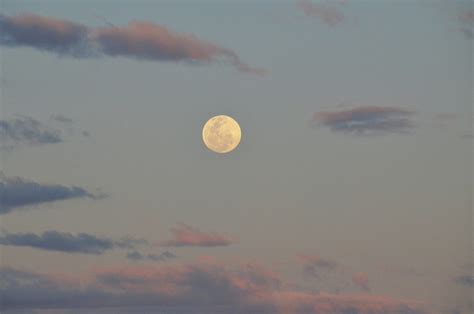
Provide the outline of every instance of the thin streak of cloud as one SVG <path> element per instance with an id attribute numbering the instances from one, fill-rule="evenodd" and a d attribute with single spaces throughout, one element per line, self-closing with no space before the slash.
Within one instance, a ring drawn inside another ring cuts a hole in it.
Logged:
<path id="1" fill-rule="evenodd" d="M 52 116 L 51 114 L 51 119 L 52 119 L 56 121 L 68 124 L 68 123 L 72 123 L 74 122 L 73 119 L 72 119 L 61 114 L 53 114 Z"/>
<path id="2" fill-rule="evenodd" d="M 128 253 L 127 252 L 126 258 L 133 261 L 147 261 L 162 262 L 167 261 L 173 259 L 175 259 L 177 256 L 171 252 L 167 251 L 164 252 L 157 255 L 158 254 L 143 254 L 137 251 L 132 251 Z"/>
<path id="3" fill-rule="evenodd" d="M 366 291 L 370 291 L 369 279 L 367 274 L 362 272 L 357 272 L 352 275 L 352 282 L 357 286 L 362 289 Z"/>
<path id="4" fill-rule="evenodd" d="M 5 214 L 12 211 L 26 208 L 46 203 L 77 198 L 90 198 L 95 199 L 104 197 L 106 195 L 100 194 L 94 194 L 81 187 L 75 186 L 67 186 L 56 184 L 39 183 L 26 179 L 18 177 L 7 177 L 3 175 L 0 175 L 0 214 Z"/>
<path id="5" fill-rule="evenodd" d="M 161 244 L 162 246 L 173 247 L 198 246 L 203 247 L 207 247 L 228 246 L 234 243 L 236 241 L 234 239 L 227 235 L 214 232 L 208 232 L 202 231 L 194 227 L 182 223 L 171 228 L 171 232 L 173 236 L 173 238 L 162 243 Z"/>
<path id="6" fill-rule="evenodd" d="M 13 47 L 20 46 L 26 46 L 49 52 L 54 52 L 60 56 L 83 57 L 96 57 L 100 56 L 121 57 L 127 57 L 139 60 L 180 62 L 203 64 L 218 63 L 222 62 L 230 64 L 240 71 L 257 75 L 263 75 L 268 72 L 264 69 L 253 67 L 242 61 L 234 51 L 201 39 L 193 35 L 176 32 L 164 26 L 145 21 L 134 21 L 125 26 L 111 26 L 96 28 L 91 28 L 77 23 L 59 19 L 31 14 L 22 14 L 24 15 L 10 16 L 0 15 L 0 44 Z"/>
<path id="7" fill-rule="evenodd" d="M 321 111 L 313 114 L 311 122 L 315 125 L 329 128 L 332 132 L 359 135 L 383 135 L 395 133 L 409 133 L 416 125 L 412 117 L 417 113 L 415 111 L 397 107 L 365 106 L 357 106 L 359 107 L 347 108 L 335 111 Z"/>
<path id="8" fill-rule="evenodd" d="M 115 57 L 118 56 L 130 57 L 143 60 L 164 61 L 184 61 L 198 63 L 208 63 L 219 60 L 228 61 L 238 69 L 245 72 L 261 75 L 266 74 L 265 70 L 252 67 L 244 63 L 240 59 L 234 52 L 230 50 L 200 39 L 193 35 L 178 33 L 171 30 L 164 26 L 157 25 L 149 22 L 131 22 L 127 26 L 121 27 L 105 27 L 94 30 L 91 34 L 92 39 L 99 44 L 101 52 L 107 55 Z"/>
<path id="9" fill-rule="evenodd" d="M 50 127 L 31 117 L 20 116 L 15 118 L 7 120 L 0 120 L 0 138 L 2 141 L 2 147 L 9 145 L 18 145 L 22 144 L 31 145 L 50 144 L 59 143 L 63 141 L 61 130 Z"/>
<path id="10" fill-rule="evenodd" d="M 297 0 L 297 6 L 307 17 L 311 17 L 319 19 L 323 23 L 329 26 L 336 26 L 342 23 L 346 18 L 340 6 L 345 4 L 345 2 L 331 1 L 324 3 L 314 3 L 308 0 Z"/>
<path id="11" fill-rule="evenodd" d="M 78 253 L 99 255 L 111 250 L 119 248 L 125 248 L 129 249 L 135 247 L 139 244 L 145 243 L 147 241 L 124 238 L 125 239 L 115 240 L 84 233 L 80 233 L 76 235 L 69 233 L 54 231 L 46 231 L 39 235 L 32 233 L 11 233 L 5 232 L 0 235 L 0 244 L 10 246 L 27 247 L 44 250 L 68 253 Z"/>
<path id="12" fill-rule="evenodd" d="M 315 275 L 317 271 L 317 269 L 334 270 L 338 267 L 338 263 L 335 261 L 318 256 L 314 255 L 305 255 L 301 254 L 303 255 L 298 255 L 299 260 L 303 263 L 304 267 L 304 273 L 308 275 Z"/>
<path id="13" fill-rule="evenodd" d="M 7 150 L 27 146 L 37 146 L 51 144 L 56 144 L 64 142 L 78 131 L 77 127 L 72 126 L 73 120 L 61 114 L 53 114 L 48 121 L 41 121 L 31 117 L 18 115 L 12 118 L 6 119 L 0 119 L 0 138 L 1 142 L 0 149 Z"/>
<path id="14" fill-rule="evenodd" d="M 459 24 L 459 31 L 463 34 L 466 39 L 473 39 L 474 37 L 474 8 L 473 10 L 472 7 L 468 9 L 462 9 L 457 15 L 457 20 Z"/>
<path id="15" fill-rule="evenodd" d="M 461 276 L 456 277 L 452 280 L 457 284 L 463 286 L 470 287 L 474 287 L 474 276 L 470 275 L 463 275 Z"/>

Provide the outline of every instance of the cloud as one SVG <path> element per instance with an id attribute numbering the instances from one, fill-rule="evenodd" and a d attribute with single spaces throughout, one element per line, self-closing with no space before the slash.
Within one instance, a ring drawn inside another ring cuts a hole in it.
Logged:
<path id="1" fill-rule="evenodd" d="M 114 240 L 84 233 L 80 233 L 76 235 L 55 231 L 47 231 L 39 235 L 32 233 L 16 233 L 16 234 L 5 232 L 0 237 L 0 244 L 11 246 L 22 246 L 51 251 L 55 251 L 69 253 L 76 253 L 93 254 L 97 255 L 105 253 L 107 251 L 118 248 L 132 248 L 141 243 L 145 243 L 145 240 L 136 240 L 127 238 L 118 240 Z"/>
<path id="2" fill-rule="evenodd" d="M 445 113 L 438 113 L 433 115 L 432 119 L 433 123 L 431 124 L 435 127 L 440 128 L 445 128 L 447 127 L 458 119 L 458 115 L 457 115 L 453 113 L 443 112 Z"/>
<path id="3" fill-rule="evenodd" d="M 73 121 L 72 119 L 61 114 L 53 114 L 52 116 L 51 114 L 51 119 L 52 119 L 59 122 L 66 123 L 73 123 Z"/>
<path id="4" fill-rule="evenodd" d="M 330 270 L 335 270 L 338 266 L 337 262 L 329 259 L 321 258 L 320 256 L 312 255 L 298 255 L 298 259 L 303 263 L 303 273 L 306 275 L 313 276 L 317 277 L 318 270 L 323 270 L 325 271 Z"/>
<path id="5" fill-rule="evenodd" d="M 25 144 L 29 145 L 42 144 L 49 144 L 58 143 L 63 141 L 61 130 L 52 128 L 33 118 L 24 116 L 6 120 L 0 120 L 0 137 L 2 141 L 2 147 L 8 144 L 12 145 Z"/>
<path id="6" fill-rule="evenodd" d="M 468 133 L 464 134 L 462 134 L 459 136 L 461 139 L 470 140 L 474 139 L 474 134 Z"/>
<path id="7" fill-rule="evenodd" d="M 30 14 L 22 14 L 10 17 L 11 16 L 0 15 L 0 44 L 13 47 L 18 46 L 23 46 L 32 47 L 41 50 L 56 53 L 60 55 L 68 55 L 77 57 L 88 55 L 88 39 L 87 41 L 88 30 L 85 26 L 70 21 Z"/>
<path id="8" fill-rule="evenodd" d="M 411 110 L 397 107 L 363 106 L 348 108 L 335 111 L 322 111 L 314 113 L 311 122 L 318 126 L 326 127 L 334 132 L 359 135 L 383 135 L 393 133 L 407 133 L 416 126 L 412 118 L 416 112 Z"/>
<path id="9" fill-rule="evenodd" d="M 368 275 L 365 273 L 361 272 L 357 272 L 352 275 L 352 282 L 357 286 L 366 291 L 370 291 L 371 289 L 370 290 Z"/>
<path id="10" fill-rule="evenodd" d="M 460 26 L 459 27 L 459 31 L 464 35 L 466 39 L 473 39 L 474 37 L 474 9 L 465 9 L 458 12 L 457 16 L 457 20 Z"/>
<path id="11" fill-rule="evenodd" d="M 150 254 L 144 255 L 137 251 L 134 251 L 127 253 L 126 257 L 131 260 L 134 261 L 144 261 L 144 260 L 161 262 L 176 258 L 177 256 L 174 254 L 168 251 L 166 251 L 158 255 L 154 254 Z"/>
<path id="12" fill-rule="evenodd" d="M 125 26 L 112 26 L 97 28 L 91 28 L 74 22 L 30 14 L 11 16 L 0 15 L 0 44 L 8 46 L 26 46 L 49 52 L 54 52 L 62 56 L 81 57 L 96 57 L 100 56 L 121 57 L 127 57 L 140 60 L 182 62 L 202 64 L 218 63 L 222 62 L 231 64 L 240 71 L 257 75 L 264 75 L 267 71 L 263 69 L 253 67 L 243 62 L 237 54 L 231 50 L 201 39 L 191 34 L 179 33 L 166 27 L 145 21 L 134 21 Z"/>
<path id="13" fill-rule="evenodd" d="M 17 148 L 23 146 L 30 146 L 50 144 L 55 144 L 64 142 L 66 137 L 74 134 L 78 129 L 71 127 L 73 120 L 61 114 L 57 114 L 51 116 L 47 122 L 40 121 L 31 117 L 23 116 L 17 116 L 13 118 L 0 120 L 0 141 L 1 139 L 0 149 L 8 149 Z"/>
<path id="14" fill-rule="evenodd" d="M 473 9 L 469 9 L 463 11 L 458 14 L 458 19 L 460 22 L 467 23 L 474 23 L 474 11 Z"/>
<path id="15" fill-rule="evenodd" d="M 329 26 L 336 26 L 342 23 L 346 18 L 342 11 L 340 6 L 346 2 L 338 1 L 328 1 L 328 3 L 321 3 L 315 4 L 308 0 L 297 0 L 297 7 L 302 10 L 305 15 L 309 17 L 313 17 L 319 19 L 323 23 Z"/>
<path id="16" fill-rule="evenodd" d="M 453 279 L 456 284 L 468 287 L 474 287 L 474 276 L 470 275 L 464 275 L 456 277 Z"/>
<path id="17" fill-rule="evenodd" d="M 94 199 L 103 197 L 103 195 L 95 195 L 80 187 L 74 186 L 65 186 L 57 184 L 51 184 L 39 183 L 18 177 L 10 177 L 0 176 L 0 214 L 5 214 L 14 210 L 30 206 L 34 206 L 45 203 L 76 198 L 92 198 Z"/>
<path id="18" fill-rule="evenodd" d="M 466 27 L 460 27 L 459 30 L 464 36 L 467 39 L 473 39 L 474 37 L 474 30 Z"/>
<path id="19" fill-rule="evenodd" d="M 6 268 L 0 269 L 0 292 L 2 296 L 0 308 L 5 309 L 22 308 L 26 309 L 47 308 L 61 308 L 78 309 L 91 308 L 147 306 L 148 312 L 159 312 L 160 307 L 183 309 L 190 308 L 199 313 L 259 313 L 263 314 L 292 313 L 357 313 L 361 314 L 384 313 L 424 313 L 422 303 L 408 300 L 396 299 L 384 296 L 314 293 L 301 291 L 289 290 L 276 273 L 258 264 L 246 263 L 230 266 L 219 263 L 210 264 L 193 263 L 189 264 L 131 267 L 116 267 L 100 269 L 91 274 L 79 276 L 76 280 L 62 276 L 33 273 Z"/>
<path id="20" fill-rule="evenodd" d="M 137 22 L 130 22 L 127 26 L 121 27 L 107 27 L 94 30 L 91 35 L 94 41 L 98 43 L 102 52 L 107 55 L 115 57 L 118 56 L 130 57 L 142 60 L 163 61 L 183 61 L 195 63 L 208 63 L 219 60 L 228 61 L 242 71 L 255 74 L 264 75 L 265 71 L 261 69 L 254 68 L 242 62 L 238 56 L 232 51 L 209 42 L 200 39 L 193 35 L 178 33 L 171 30 L 164 26 L 157 25 L 149 22 Z"/>
<path id="21" fill-rule="evenodd" d="M 207 247 L 228 246 L 234 243 L 234 239 L 226 235 L 213 232 L 205 232 L 198 229 L 182 223 L 170 229 L 172 234 L 173 234 L 173 238 L 162 243 L 161 245 L 171 247 L 198 246 L 203 247 Z"/>

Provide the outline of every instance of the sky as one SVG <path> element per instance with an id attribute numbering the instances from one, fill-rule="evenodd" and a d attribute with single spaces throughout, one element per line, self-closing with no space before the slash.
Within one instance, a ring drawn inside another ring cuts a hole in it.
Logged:
<path id="1" fill-rule="evenodd" d="M 1 110 L 0 114 L 1 160 L 0 189 L 0 310 L 7 313 L 471 313 L 473 308 L 472 241 L 473 98 L 472 57 L 474 26 L 474 4 L 469 1 L 377 1 L 373 0 L 221 1 L 98 1 L 2 0 L 0 4 Z M 230 115 L 241 125 L 242 139 L 236 150 L 219 155 L 206 148 L 201 137 L 203 124 L 212 116 Z"/>

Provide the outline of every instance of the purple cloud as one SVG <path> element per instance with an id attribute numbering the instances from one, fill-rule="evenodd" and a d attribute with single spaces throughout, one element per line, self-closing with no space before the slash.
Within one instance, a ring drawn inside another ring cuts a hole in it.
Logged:
<path id="1" fill-rule="evenodd" d="M 416 126 L 412 119 L 415 114 L 415 111 L 397 107 L 363 106 L 347 108 L 336 111 L 321 111 L 313 114 L 312 121 L 315 125 L 329 128 L 332 131 L 342 133 L 360 135 L 383 135 L 393 133 L 406 133 L 410 131 Z"/>

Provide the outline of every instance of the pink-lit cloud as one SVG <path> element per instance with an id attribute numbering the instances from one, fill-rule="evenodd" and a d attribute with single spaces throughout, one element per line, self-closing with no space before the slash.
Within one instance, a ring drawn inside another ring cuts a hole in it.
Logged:
<path id="1" fill-rule="evenodd" d="M 323 23 L 329 26 L 335 26 L 341 24 L 346 18 L 342 10 L 341 6 L 347 3 L 344 1 L 329 1 L 321 3 L 314 3 L 308 0 L 297 0 L 297 6 L 306 16 L 316 18 L 320 20 Z"/>
<path id="2" fill-rule="evenodd" d="M 459 31 L 464 35 L 466 39 L 473 39 L 474 37 L 474 9 L 464 9 L 457 14 L 457 20 L 460 26 L 459 27 Z"/>
<path id="3" fill-rule="evenodd" d="M 58 276 L 34 273 L 5 268 L 1 269 L 1 275 L 5 283 L 0 289 L 3 298 L 0 308 L 5 309 L 20 307 L 30 309 L 45 307 L 52 308 L 95 308 L 111 306 L 119 307 L 148 306 L 148 312 L 153 306 L 182 307 L 192 308 L 200 313 L 206 312 L 233 313 L 287 314 L 300 313 L 425 313 L 423 303 L 415 301 L 392 298 L 384 296 L 316 293 L 288 288 L 277 274 L 261 265 L 250 263 L 244 263 L 236 265 L 226 265 L 222 263 L 193 263 L 187 264 L 133 267 L 121 266 L 98 269 L 91 274 L 74 279 L 58 280 Z"/>
<path id="4" fill-rule="evenodd" d="M 193 35 L 180 33 L 173 31 L 166 27 L 149 22 L 131 22 L 127 26 L 121 27 L 110 27 L 100 28 L 93 31 L 91 36 L 94 41 L 98 43 L 102 52 L 107 55 L 112 56 L 117 56 L 132 57 L 137 59 L 159 61 L 184 61 L 198 63 L 209 63 L 213 61 L 220 61 L 228 62 L 237 67 L 240 71 L 261 75 L 265 74 L 265 70 L 252 67 L 240 60 L 236 53 L 228 49 L 198 38 Z"/>
<path id="5" fill-rule="evenodd" d="M 125 26 L 110 26 L 98 28 L 92 28 L 70 21 L 30 14 L 11 16 L 0 15 L 0 44 L 13 47 L 18 46 L 26 46 L 67 56 L 78 57 L 96 57 L 100 56 L 123 57 L 152 61 L 184 62 L 198 64 L 225 63 L 230 64 L 240 71 L 257 75 L 263 75 L 267 73 L 265 69 L 253 67 L 242 61 L 236 53 L 229 49 L 199 38 L 194 35 L 176 32 L 164 26 L 145 21 L 134 21 Z"/>
<path id="6" fill-rule="evenodd" d="M 474 11 L 473 9 L 469 9 L 464 11 L 463 11 L 458 14 L 458 19 L 460 22 L 467 23 L 474 23 Z"/>
<path id="7" fill-rule="evenodd" d="M 181 223 L 171 228 L 172 238 L 159 244 L 163 246 L 174 247 L 194 246 L 207 247 L 228 246 L 234 243 L 235 239 L 227 235 L 215 232 L 210 232 L 202 231 L 197 228 L 188 225 L 183 223 Z"/>
<path id="8" fill-rule="evenodd" d="M 357 272 L 352 275 L 352 282 L 357 286 L 366 291 L 370 291 L 369 279 L 367 274 L 363 272 Z"/>

